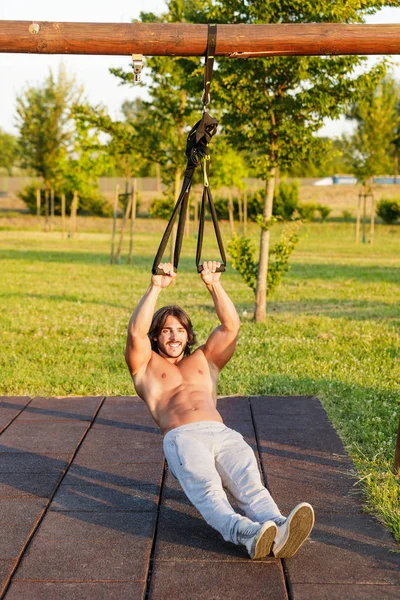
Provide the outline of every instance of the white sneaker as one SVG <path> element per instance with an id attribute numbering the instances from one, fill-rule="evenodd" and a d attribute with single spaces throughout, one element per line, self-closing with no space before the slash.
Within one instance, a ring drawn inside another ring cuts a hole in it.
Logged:
<path id="1" fill-rule="evenodd" d="M 285 558 L 292 557 L 298 550 L 310 534 L 314 524 L 314 511 L 311 505 L 307 503 L 300 503 L 290 513 L 285 522 L 277 527 L 277 534 L 274 541 L 273 550 L 273 555 L 277 558 Z"/>
<path id="2" fill-rule="evenodd" d="M 253 525 L 249 525 L 238 531 L 237 538 L 240 544 L 245 546 L 252 560 L 259 559 L 267 556 L 270 554 L 272 545 L 277 534 L 277 525 L 272 521 L 267 521 L 261 525 L 257 523 Z"/>

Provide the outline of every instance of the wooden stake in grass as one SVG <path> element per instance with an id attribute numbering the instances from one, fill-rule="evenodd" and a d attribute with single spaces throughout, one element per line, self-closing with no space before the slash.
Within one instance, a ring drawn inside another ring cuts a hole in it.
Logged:
<path id="1" fill-rule="evenodd" d="M 50 231 L 53 231 L 54 229 L 55 212 L 54 199 L 55 195 L 53 187 L 50 191 Z"/>
<path id="2" fill-rule="evenodd" d="M 360 238 L 360 228 L 361 208 L 362 196 L 362 192 L 360 189 L 358 196 L 357 212 L 356 221 L 356 243 L 358 243 Z"/>
<path id="3" fill-rule="evenodd" d="M 364 192 L 363 197 L 363 211 L 362 230 L 362 243 L 366 243 L 366 206 L 367 194 L 368 193 Z"/>
<path id="4" fill-rule="evenodd" d="M 114 199 L 113 210 L 113 217 L 112 234 L 111 247 L 110 260 L 110 264 L 113 264 L 114 260 L 114 245 L 115 241 L 116 223 L 117 216 L 118 202 L 119 196 L 120 186 L 118 183 L 116 186 Z"/>
<path id="5" fill-rule="evenodd" d="M 117 263 L 119 262 L 122 249 L 123 240 L 127 221 L 131 211 L 132 205 L 132 195 L 129 195 L 129 199 L 126 208 L 123 218 L 121 228 L 120 238 L 118 247 L 114 262 Z M 125 193 L 125 197 L 127 197 L 126 195 Z"/>
<path id="6" fill-rule="evenodd" d="M 66 208 L 66 198 L 64 193 L 62 193 L 61 196 L 61 224 L 62 238 L 66 237 L 65 236 L 65 228 Z"/>
<path id="7" fill-rule="evenodd" d="M 370 195 L 371 199 L 371 211 L 370 232 L 370 243 L 372 244 L 374 241 L 374 234 L 375 214 L 375 199 L 373 194 L 371 191 Z"/>
<path id="8" fill-rule="evenodd" d="M 40 188 L 37 188 L 36 191 L 36 198 L 37 216 L 37 220 L 38 228 L 40 231 L 41 223 L 40 225 L 41 207 L 41 192 Z"/>
<path id="9" fill-rule="evenodd" d="M 77 229 L 77 219 L 78 199 L 78 195 L 77 191 L 74 191 L 73 196 L 72 204 L 71 205 L 70 224 L 70 228 L 69 237 L 73 238 L 75 234 Z"/>
<path id="10" fill-rule="evenodd" d="M 49 228 L 49 190 L 47 189 L 45 189 L 45 232 L 48 232 Z"/>
<path id="11" fill-rule="evenodd" d="M 137 180 L 135 177 L 133 181 L 132 196 L 132 206 L 130 224 L 130 238 L 129 253 L 128 264 L 132 264 L 133 248 L 133 234 L 135 221 L 136 217 L 137 195 Z"/>

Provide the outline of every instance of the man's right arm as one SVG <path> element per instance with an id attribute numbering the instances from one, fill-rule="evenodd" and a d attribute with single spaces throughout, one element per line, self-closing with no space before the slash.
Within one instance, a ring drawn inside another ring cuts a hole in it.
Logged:
<path id="1" fill-rule="evenodd" d="M 148 334 L 150 328 L 158 297 L 162 289 L 168 286 L 176 275 L 173 270 L 172 264 L 160 264 L 166 275 L 153 275 L 150 285 L 132 315 L 129 322 L 125 353 L 125 359 L 131 375 L 135 375 L 149 363 L 151 356 L 152 349 Z"/>

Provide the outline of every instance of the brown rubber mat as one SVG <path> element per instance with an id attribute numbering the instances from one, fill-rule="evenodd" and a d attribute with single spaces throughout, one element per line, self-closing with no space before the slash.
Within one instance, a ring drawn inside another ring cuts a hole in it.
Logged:
<path id="1" fill-rule="evenodd" d="M 353 466 L 317 398 L 240 397 L 219 398 L 218 407 L 227 425 L 239 431 L 253 448 L 273 496 L 285 515 L 300 501 L 310 502 L 315 507 L 316 523 L 311 536 L 293 558 L 280 560 L 271 557 L 253 563 L 241 548 L 225 542 L 220 535 L 209 527 L 186 498 L 175 480 L 165 468 L 162 450 L 162 436 L 138 397 L 89 397 L 53 398 L 1 397 L 0 405 L 0 597 L 9 600 L 90 600 L 94 599 L 187 600 L 240 600 L 244 598 L 277 600 L 400 599 L 400 555 L 393 552 L 397 546 L 391 534 L 361 509 L 361 500 L 356 491 Z"/>

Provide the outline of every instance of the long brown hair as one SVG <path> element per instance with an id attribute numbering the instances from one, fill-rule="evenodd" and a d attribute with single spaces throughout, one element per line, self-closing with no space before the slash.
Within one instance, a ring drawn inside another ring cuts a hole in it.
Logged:
<path id="1" fill-rule="evenodd" d="M 157 339 L 159 335 L 165 324 L 165 322 L 168 316 L 172 316 L 178 319 L 178 320 L 185 329 L 188 335 L 188 340 L 184 352 L 184 356 L 188 356 L 191 352 L 192 347 L 197 343 L 196 335 L 193 329 L 193 326 L 189 317 L 185 311 L 176 305 L 172 305 L 163 307 L 156 311 L 153 317 L 150 329 L 148 333 L 152 348 L 152 350 L 159 354 L 158 344 Z"/>

